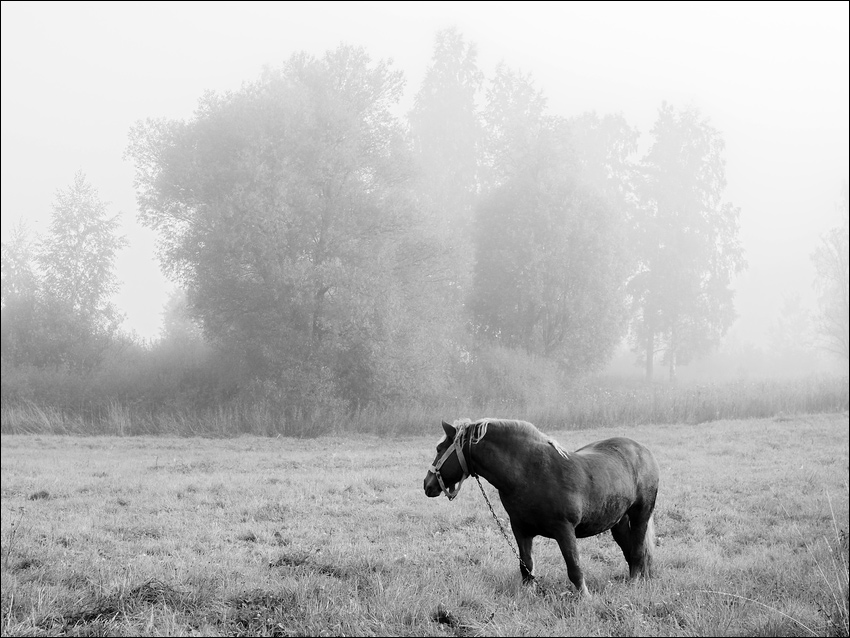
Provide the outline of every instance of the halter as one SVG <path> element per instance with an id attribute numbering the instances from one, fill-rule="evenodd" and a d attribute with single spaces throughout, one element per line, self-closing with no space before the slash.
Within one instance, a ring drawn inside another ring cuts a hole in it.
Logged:
<path id="1" fill-rule="evenodd" d="M 470 470 L 471 464 L 468 464 L 463 452 L 464 437 L 469 426 L 478 426 L 469 435 L 469 454 L 471 463 L 471 455 L 472 445 L 477 444 L 483 438 L 486 433 L 488 421 L 480 421 L 475 423 L 465 422 L 458 425 L 452 445 L 448 447 L 436 463 L 429 466 L 428 471 L 433 472 L 436 476 L 442 491 L 452 501 L 458 494 L 463 482 L 471 475 L 477 477 L 477 474 Z M 454 451 L 464 474 L 453 490 L 447 490 L 439 470 Z"/>

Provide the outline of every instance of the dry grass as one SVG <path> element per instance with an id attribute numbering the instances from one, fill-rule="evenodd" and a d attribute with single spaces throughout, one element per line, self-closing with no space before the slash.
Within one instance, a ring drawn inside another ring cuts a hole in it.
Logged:
<path id="1" fill-rule="evenodd" d="M 244 437 L 232 439 L 34 436 L 2 436 L 2 635 L 387 635 L 847 635 L 848 421 L 846 415 L 716 422 L 699 425 L 650 425 L 587 431 L 550 431 L 568 450 L 604 436 L 626 434 L 652 448 L 663 472 L 656 518 L 658 577 L 648 582 L 628 583 L 625 563 L 609 534 L 578 542 L 593 599 L 575 597 L 555 541 L 537 539 L 535 555 L 541 588 L 523 588 L 512 553 L 498 531 L 474 482 L 454 502 L 424 497 L 421 484 L 439 434 L 436 421 L 429 436 L 385 439 L 366 434 L 302 439 Z"/>
<path id="2" fill-rule="evenodd" d="M 285 421 L 280 410 L 262 400 L 232 403 L 203 410 L 179 409 L 156 411 L 132 408 L 113 400 L 105 400 L 102 407 L 89 406 L 65 410 L 43 406 L 30 400 L 5 399 L 0 409 L 0 430 L 4 434 L 58 434 L 127 436 L 156 435 L 225 437 L 245 434 L 302 437 L 348 433 L 365 433 L 395 435 L 415 435 L 427 432 L 428 424 L 448 415 L 520 414 L 541 427 L 551 430 L 675 423 L 695 424 L 720 420 L 776 417 L 792 418 L 798 415 L 847 411 L 850 406 L 850 387 L 847 377 L 813 376 L 790 380 L 737 381 L 712 384 L 646 384 L 640 381 L 599 377 L 542 398 L 532 391 L 533 382 L 526 379 L 526 400 L 490 401 L 474 405 L 459 399 L 440 405 L 403 404 L 380 408 L 368 407 L 355 414 L 340 410 L 338 406 L 316 411 L 310 418 L 298 417 Z"/>

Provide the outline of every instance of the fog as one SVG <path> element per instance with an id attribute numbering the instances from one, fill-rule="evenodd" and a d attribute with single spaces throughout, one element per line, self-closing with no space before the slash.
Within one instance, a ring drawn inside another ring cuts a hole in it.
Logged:
<path id="1" fill-rule="evenodd" d="M 848 3 L 659 4 L 449 3 L 114 3 L 33 4 L 2 3 L 2 230 L 4 242 L 11 228 L 22 218 L 36 233 L 45 229 L 57 189 L 68 187 L 78 169 L 84 172 L 113 212 L 121 212 L 122 230 L 130 242 L 118 258 L 118 276 L 123 284 L 115 302 L 126 315 L 124 329 L 153 340 L 160 333 L 162 308 L 172 287 L 159 270 L 153 233 L 137 224 L 132 164 L 123 157 L 130 127 L 139 119 L 163 117 L 189 119 L 205 90 L 227 91 L 257 78 L 265 65 L 278 65 L 299 50 L 319 56 L 343 42 L 365 47 L 373 60 L 391 58 L 407 79 L 400 115 L 407 113 L 431 58 L 436 31 L 452 26 L 478 48 L 478 64 L 488 80 L 499 62 L 531 74 L 546 97 L 549 113 L 570 117 L 589 111 L 620 114 L 641 132 L 641 154 L 662 102 L 697 107 L 724 136 L 727 184 L 724 199 L 741 208 L 741 236 L 748 267 L 735 281 L 737 318 L 725 343 L 765 348 L 784 301 L 797 295 L 805 308 L 815 311 L 814 270 L 810 256 L 823 233 L 839 223 L 836 206 L 848 174 Z"/>

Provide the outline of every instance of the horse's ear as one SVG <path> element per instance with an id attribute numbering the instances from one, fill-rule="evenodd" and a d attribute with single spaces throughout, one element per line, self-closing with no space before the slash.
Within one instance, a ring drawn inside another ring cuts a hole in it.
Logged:
<path id="1" fill-rule="evenodd" d="M 453 439 L 456 433 L 456 429 L 451 425 L 442 420 L 442 426 L 444 430 L 446 435 L 449 439 Z"/>

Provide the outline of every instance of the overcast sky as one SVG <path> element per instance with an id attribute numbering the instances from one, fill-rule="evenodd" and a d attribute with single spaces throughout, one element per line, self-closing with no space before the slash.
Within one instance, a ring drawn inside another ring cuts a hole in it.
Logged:
<path id="1" fill-rule="evenodd" d="M 820 234 L 837 223 L 835 206 L 848 175 L 848 3 L 530 3 L 247 3 L 2 3 L 2 238 L 22 217 L 38 233 L 45 229 L 56 190 L 67 188 L 80 168 L 121 219 L 130 245 L 120 256 L 117 273 L 123 284 L 117 302 L 127 316 L 125 327 L 144 337 L 158 336 L 162 307 L 170 287 L 155 260 L 153 234 L 137 225 L 132 166 L 123 159 L 129 128 L 137 120 L 149 117 L 190 118 L 201 94 L 208 89 L 224 91 L 256 79 L 264 65 L 278 65 L 301 49 L 318 56 L 342 42 L 364 46 L 374 59 L 392 58 L 407 78 L 406 105 L 412 100 L 431 57 L 436 31 L 453 26 L 478 47 L 480 68 L 489 79 L 499 61 L 531 73 L 547 97 L 550 112 L 569 117 L 590 110 L 620 113 L 642 132 L 644 146 L 662 100 L 679 107 L 695 104 L 725 136 L 728 185 L 725 198 L 741 208 L 742 237 L 750 269 L 735 282 L 739 319 L 733 329 L 735 338 L 764 346 L 768 327 L 777 316 L 784 294 L 800 294 L 806 304 L 814 304 L 812 253 Z"/>

